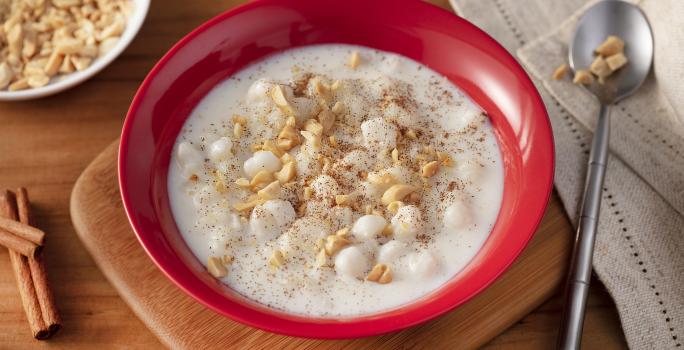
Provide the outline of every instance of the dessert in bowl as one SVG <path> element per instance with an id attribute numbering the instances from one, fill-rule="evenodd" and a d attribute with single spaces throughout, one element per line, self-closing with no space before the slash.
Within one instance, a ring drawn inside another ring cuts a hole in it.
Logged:
<path id="1" fill-rule="evenodd" d="M 121 189 L 127 212 L 140 241 L 158 266 L 181 288 L 212 309 L 247 324 L 276 332 L 309 337 L 346 337 L 370 335 L 400 329 L 434 317 L 465 302 L 500 275 L 526 245 L 541 218 L 551 189 L 553 152 L 550 128 L 541 100 L 521 68 L 497 43 L 467 22 L 425 3 L 405 2 L 398 10 L 381 3 L 352 2 L 321 8 L 310 2 L 271 1 L 250 3 L 211 20 L 178 43 L 152 71 L 135 97 L 124 126 L 119 161 Z"/>

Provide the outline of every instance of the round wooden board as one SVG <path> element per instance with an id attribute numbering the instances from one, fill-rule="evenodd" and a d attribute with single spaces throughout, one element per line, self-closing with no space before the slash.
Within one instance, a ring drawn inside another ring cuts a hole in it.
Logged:
<path id="1" fill-rule="evenodd" d="M 572 233 L 566 218 L 556 200 L 556 205 L 551 205 L 535 237 L 511 268 L 491 286 L 463 306 L 431 322 L 399 332 L 371 338 L 329 341 L 282 336 L 247 327 L 215 313 L 196 302 L 171 283 L 152 262 L 139 244 L 129 225 L 122 206 L 118 189 L 116 161 L 118 141 L 112 144 L 92 162 L 76 182 L 71 199 L 71 216 L 78 235 L 100 269 L 134 312 L 162 342 L 171 348 L 199 348 L 203 349 L 250 348 L 282 349 L 299 348 L 376 348 L 380 349 L 405 348 L 476 348 L 486 343 L 552 296 L 562 280 L 569 254 Z"/>

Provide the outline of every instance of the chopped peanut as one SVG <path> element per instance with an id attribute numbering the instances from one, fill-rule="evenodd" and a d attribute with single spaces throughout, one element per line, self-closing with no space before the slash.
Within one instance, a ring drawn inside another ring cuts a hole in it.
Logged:
<path id="1" fill-rule="evenodd" d="M 275 173 L 275 176 L 281 184 L 284 184 L 290 181 L 295 178 L 296 174 L 296 170 L 295 163 L 291 161 L 284 164 L 281 170 Z"/>
<path id="2" fill-rule="evenodd" d="M 390 213 L 395 214 L 397 213 L 398 209 L 405 205 L 404 204 L 404 203 L 400 201 L 393 201 L 387 205 L 387 209 Z"/>
<path id="3" fill-rule="evenodd" d="M 589 71 L 585 69 L 581 69 L 576 72 L 574 77 L 573 79 L 573 83 L 577 84 L 586 85 L 590 85 L 593 83 L 594 79 L 592 75 Z"/>
<path id="4" fill-rule="evenodd" d="M 622 53 L 617 53 L 617 54 L 607 57 L 605 60 L 608 66 L 611 70 L 611 71 L 615 71 L 619 69 L 625 65 L 628 61 L 627 57 Z"/>
<path id="5" fill-rule="evenodd" d="M 260 170 L 262 171 L 257 172 L 250 182 L 250 186 L 255 187 L 271 183 L 274 179 L 273 175 L 269 172 L 265 170 Z"/>
<path id="6" fill-rule="evenodd" d="M 387 265 L 383 264 L 376 264 L 372 269 L 370 273 L 367 275 L 366 280 L 382 284 L 386 284 L 392 281 L 392 274 L 390 269 Z"/>
<path id="7" fill-rule="evenodd" d="M 321 136 L 323 133 L 324 128 L 323 127 L 317 120 L 313 119 L 308 119 L 304 124 L 304 130 L 308 131 L 316 135 L 317 136 Z"/>
<path id="8" fill-rule="evenodd" d="M 261 148 L 261 150 L 269 151 L 271 152 L 278 157 L 284 156 L 284 152 L 271 140 L 265 140 Z"/>
<path id="9" fill-rule="evenodd" d="M 398 183 L 398 181 L 395 177 L 390 174 L 386 173 L 382 175 L 378 175 L 374 173 L 370 173 L 372 174 L 368 174 L 367 180 L 371 183 L 381 185 L 392 185 Z"/>
<path id="10" fill-rule="evenodd" d="M 552 79 L 555 80 L 560 80 L 564 78 L 566 74 L 568 69 L 568 64 L 564 63 L 555 69 L 552 75 Z"/>
<path id="11" fill-rule="evenodd" d="M 336 204 L 341 206 L 349 204 L 350 199 L 349 196 L 350 195 L 337 195 L 336 194 L 335 199 Z"/>
<path id="12" fill-rule="evenodd" d="M 313 196 L 313 190 L 309 187 L 305 187 L 304 190 L 303 194 L 303 198 L 306 200 L 310 200 Z"/>
<path id="13" fill-rule="evenodd" d="M 333 114 L 333 112 L 323 109 L 318 115 L 318 121 L 322 127 L 322 131 L 326 133 L 330 131 L 333 127 L 335 122 L 335 114 Z"/>
<path id="14" fill-rule="evenodd" d="M 421 169 L 421 176 L 424 178 L 429 178 L 435 175 L 439 169 L 439 162 L 437 161 L 431 161 L 423 166 Z"/>
<path id="15" fill-rule="evenodd" d="M 416 190 L 413 186 L 402 184 L 397 184 L 392 186 L 384 192 L 381 199 L 381 203 L 384 205 L 388 205 L 392 202 L 397 201 L 401 201 L 402 199 Z"/>
<path id="16" fill-rule="evenodd" d="M 600 56 L 597 56 L 592 63 L 590 67 L 590 71 L 600 79 L 603 79 L 610 75 L 612 72 L 605 60 Z"/>
<path id="17" fill-rule="evenodd" d="M 269 265 L 273 267 L 280 267 L 284 265 L 286 261 L 285 257 L 282 251 L 277 249 L 275 250 L 274 250 L 269 260 Z"/>
<path id="18" fill-rule="evenodd" d="M 350 55 L 348 64 L 352 69 L 356 69 L 360 64 L 361 63 L 361 59 L 360 54 L 356 51 Z"/>
<path id="19" fill-rule="evenodd" d="M 331 256 L 338 252 L 342 248 L 351 243 L 347 239 L 341 236 L 335 235 L 329 235 L 326 239 L 324 247 L 325 250 L 328 255 Z"/>
<path id="20" fill-rule="evenodd" d="M 399 153 L 397 149 L 395 148 L 394 148 L 391 153 L 392 158 L 395 163 L 398 163 L 399 161 Z"/>
<path id="21" fill-rule="evenodd" d="M 208 270 L 211 275 L 217 278 L 221 278 L 228 275 L 228 271 L 223 262 L 221 258 L 215 257 L 209 257 L 207 265 Z"/>
<path id="22" fill-rule="evenodd" d="M 294 110 L 290 104 L 285 97 L 285 93 L 281 85 L 275 85 L 270 92 L 271 97 L 276 106 L 284 113 L 289 116 L 295 116 Z"/>
<path id="23" fill-rule="evenodd" d="M 335 114 L 339 115 L 343 113 L 345 111 L 345 107 L 343 103 L 339 101 L 337 101 L 333 106 L 331 109 L 331 111 Z"/>
<path id="24" fill-rule="evenodd" d="M 240 211 L 245 211 L 250 210 L 258 205 L 263 204 L 265 201 L 262 199 L 255 199 L 248 202 L 234 204 L 233 206 L 235 210 Z"/>
<path id="25" fill-rule="evenodd" d="M 623 40 L 616 36 L 612 35 L 607 37 L 605 41 L 601 44 L 599 46 L 595 51 L 598 55 L 605 57 L 611 56 L 623 52 L 625 44 Z"/>
<path id="26" fill-rule="evenodd" d="M 286 125 L 279 134 L 277 138 L 277 144 L 280 149 L 287 151 L 300 144 L 301 142 L 299 135 L 294 127 L 289 125 Z"/>
<path id="27" fill-rule="evenodd" d="M 437 159 L 441 164 L 442 165 L 448 167 L 453 167 L 453 160 L 450 155 L 444 152 L 436 152 Z"/>
<path id="28" fill-rule="evenodd" d="M 272 182 L 268 185 L 262 189 L 257 192 L 257 196 L 261 199 L 265 200 L 276 199 L 280 196 L 280 182 L 277 180 Z"/>
<path id="29" fill-rule="evenodd" d="M 316 256 L 316 266 L 319 267 L 324 267 L 328 265 L 327 261 L 328 259 L 325 249 L 321 248 L 318 252 Z"/>
<path id="30" fill-rule="evenodd" d="M 345 227 L 345 228 L 340 229 L 334 234 L 336 235 L 345 238 L 349 235 L 350 231 L 350 229 L 349 227 Z"/>

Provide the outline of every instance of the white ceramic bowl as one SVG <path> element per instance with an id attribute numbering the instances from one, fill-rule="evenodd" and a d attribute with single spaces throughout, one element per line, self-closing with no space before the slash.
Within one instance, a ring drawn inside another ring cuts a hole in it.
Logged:
<path id="1" fill-rule="evenodd" d="M 83 82 L 95 75 L 117 58 L 128 46 L 137 34 L 143 23 L 149 8 L 150 0 L 131 0 L 134 4 L 134 9 L 132 15 L 128 18 L 128 22 L 121 38 L 113 48 L 103 56 L 96 58 L 89 67 L 82 71 L 58 76 L 50 81 L 46 86 L 15 91 L 0 90 L 0 101 L 13 101 L 33 99 L 48 96 L 66 90 Z"/>

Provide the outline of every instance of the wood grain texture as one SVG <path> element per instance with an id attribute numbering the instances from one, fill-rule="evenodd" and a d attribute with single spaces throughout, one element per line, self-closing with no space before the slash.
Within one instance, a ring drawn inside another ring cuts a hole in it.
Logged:
<path id="1" fill-rule="evenodd" d="M 570 228 L 555 199 L 535 237 L 515 264 L 494 284 L 468 303 L 448 314 L 424 325 L 389 335 L 361 339 L 332 341 L 310 340 L 277 335 L 246 327 L 222 317 L 193 301 L 164 277 L 147 256 L 130 229 L 119 197 L 116 170 L 117 142 L 106 149 L 84 172 L 75 185 L 71 200 L 71 214 L 77 233 L 101 270 L 140 319 L 170 348 L 311 348 L 392 348 L 399 347 L 432 349 L 437 348 L 476 348 L 482 346 L 553 295 L 562 279 L 569 255 L 571 240 Z M 545 342 L 542 347 L 552 344 Z"/>
<path id="2" fill-rule="evenodd" d="M 124 116 L 135 91 L 151 67 L 177 40 L 204 21 L 242 2 L 238 0 L 153 0 L 149 15 L 139 35 L 121 57 L 92 79 L 80 86 L 55 96 L 33 101 L 0 103 L 0 188 L 29 187 L 36 225 L 50 235 L 45 253 L 50 281 L 54 289 L 56 301 L 64 319 L 64 330 L 47 342 L 34 341 L 31 337 L 11 269 L 7 250 L 0 247 L 0 349 L 153 349 L 162 347 L 157 339 L 134 314 L 99 270 L 75 233 L 69 215 L 69 197 L 75 181 L 91 160 L 119 135 Z M 485 346 L 492 349 L 543 349 L 552 347 L 559 318 L 561 302 L 557 292 L 552 298 Z M 598 281 L 594 281 L 591 288 L 584 338 L 585 348 L 617 349 L 626 347 L 614 305 Z M 558 220 L 563 228 L 556 233 L 569 239 L 569 227 L 558 201 L 554 196 L 544 226 L 550 220 Z M 366 344 L 363 340 L 349 344 L 342 342 L 296 342 L 309 347 L 344 348 Z M 402 348 L 406 346 L 389 335 L 385 348 Z M 437 321 L 407 332 L 424 332 L 432 334 L 429 328 L 442 321 Z M 440 6 L 448 8 L 447 0 L 433 0 Z M 254 342 L 254 338 L 245 333 L 236 335 Z M 130 248 L 139 248 L 132 242 Z"/>

